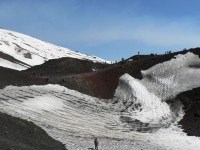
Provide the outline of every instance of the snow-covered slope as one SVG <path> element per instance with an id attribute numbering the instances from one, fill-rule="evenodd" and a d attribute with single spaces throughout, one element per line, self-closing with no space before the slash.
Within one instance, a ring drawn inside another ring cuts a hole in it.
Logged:
<path id="1" fill-rule="evenodd" d="M 98 99 L 66 88 L 58 85 L 46 85 L 44 86 L 26 86 L 24 87 L 10 86 L 0 90 L 0 111 L 16 117 L 22 118 L 32 122 L 44 129 L 50 136 L 66 145 L 66 148 L 70 150 L 83 150 L 92 149 L 94 137 L 98 137 L 100 150 L 178 150 L 196 150 L 200 148 L 200 139 L 197 137 L 189 137 L 184 133 L 175 125 L 173 123 L 169 126 L 160 127 L 152 132 L 139 132 L 142 125 L 140 122 L 135 122 L 131 121 L 127 122 L 122 121 L 122 116 L 135 117 L 133 113 L 122 111 L 121 107 L 116 107 L 120 104 L 114 104 L 110 103 L 106 100 Z M 154 110 L 149 107 L 148 111 L 155 111 L 151 113 L 159 113 L 158 109 Z M 146 124 L 146 128 L 150 128 L 151 124 Z M 128 77 L 127 81 L 131 79 L 126 75 L 124 78 Z M 146 116 L 144 111 L 148 110 L 146 108 L 142 113 Z M 158 104 L 157 107 L 161 107 Z"/>
<path id="2" fill-rule="evenodd" d="M 143 71 L 143 80 L 138 80 L 127 74 L 120 77 L 118 87 L 115 92 L 114 98 L 109 100 L 98 99 L 66 88 L 59 85 L 31 86 L 20 87 L 14 86 L 9 86 L 0 90 L 0 111 L 8 114 L 17 117 L 33 122 L 45 130 L 49 135 L 65 144 L 67 149 L 74 150 L 80 150 L 92 149 L 94 137 L 98 137 L 100 150 L 139 150 L 143 149 L 148 150 L 196 150 L 200 149 L 200 138 L 193 136 L 187 136 L 177 124 L 184 114 L 181 103 L 177 100 L 165 102 L 166 98 L 177 95 L 178 93 L 192 89 L 196 87 L 200 87 L 200 58 L 192 53 L 188 53 L 184 55 L 179 55 L 174 59 L 154 66 L 147 70 Z"/>
<path id="3" fill-rule="evenodd" d="M 174 101 L 166 103 L 169 98 L 172 98 L 181 93 L 196 88 L 200 87 L 200 58 L 196 55 L 189 52 L 184 55 L 178 55 L 173 59 L 156 65 L 148 69 L 149 70 L 142 71 L 143 79 L 141 80 L 136 79 L 127 74 L 121 76 L 119 82 L 118 87 L 115 94 L 116 102 L 118 102 L 118 107 L 123 110 L 126 114 L 130 114 L 125 118 L 127 121 L 127 117 L 129 117 L 129 123 L 131 119 L 132 120 L 138 120 L 143 123 L 148 123 L 148 125 L 158 125 L 165 126 L 172 122 L 177 120 L 177 117 L 181 117 L 185 114 L 182 113 L 182 105 L 178 101 L 174 102 Z M 172 107 L 176 107 L 175 109 Z"/>
<path id="4" fill-rule="evenodd" d="M 1 60 L 0 62 L 0 66 L 6 67 L 18 70 L 22 70 L 27 68 L 30 66 L 38 65 L 41 64 L 50 59 L 55 59 L 63 57 L 70 57 L 74 58 L 90 60 L 96 62 L 106 62 L 106 61 L 102 59 L 95 56 L 91 56 L 77 52 L 70 50 L 70 49 L 57 46 L 37 39 L 23 34 L 3 29 L 0 29 L 0 52 L 7 55 L 12 56 L 15 60 L 12 60 L 8 59 L 6 60 L 11 62 L 9 63 L 5 63 L 6 59 L 1 57 L 1 54 L 0 56 Z M 20 61 L 28 65 L 26 65 L 15 61 L 16 60 L 17 60 Z"/>

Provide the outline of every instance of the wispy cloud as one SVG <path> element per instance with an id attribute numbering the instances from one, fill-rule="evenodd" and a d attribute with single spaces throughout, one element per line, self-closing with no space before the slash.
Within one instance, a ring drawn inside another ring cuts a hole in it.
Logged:
<path id="1" fill-rule="evenodd" d="M 85 50 L 86 54 L 91 51 L 101 55 L 107 57 L 109 56 L 104 52 L 110 51 L 112 55 L 114 54 L 121 56 L 122 49 L 124 54 L 129 55 L 140 50 L 144 52 L 144 53 L 159 52 L 167 50 L 179 50 L 185 48 L 196 47 L 200 46 L 199 10 L 198 7 L 200 2 L 194 3 L 188 2 L 179 10 L 181 1 L 176 2 L 171 0 L 163 2 L 159 1 L 152 2 L 144 0 L 127 0 L 126 2 L 119 0 L 95 0 L 91 2 L 91 0 L 60 0 L 59 2 L 55 1 L 45 0 L 41 1 L 37 0 L 33 1 L 21 0 L 16 0 L 14 1 L 0 1 L 0 15 L 1 27 L 24 33 L 33 36 L 42 40 L 66 47 L 79 50 Z M 188 12 L 188 4 L 195 8 L 195 13 L 192 8 Z M 174 3 L 173 7 L 170 6 Z"/>
<path id="2" fill-rule="evenodd" d="M 170 47 L 175 46 L 173 47 L 179 46 L 188 47 L 199 46 L 200 44 L 200 34 L 198 34 L 200 29 L 199 27 L 192 24 L 188 25 L 188 23 L 186 26 L 184 22 L 174 23 L 173 22 L 168 24 L 163 25 L 147 26 L 140 27 L 135 33 L 135 35 L 133 38 L 141 41 L 145 43 L 150 45 L 164 47 L 162 46 L 168 47 Z"/>
<path id="3" fill-rule="evenodd" d="M 160 47 L 170 47 L 174 46 L 175 47 L 179 46 L 186 47 L 196 47 L 200 45 L 200 28 L 198 25 L 190 23 L 185 22 L 185 20 L 181 21 L 168 21 L 163 24 L 159 23 L 159 19 L 150 20 L 148 22 L 144 22 L 137 19 L 137 22 L 133 22 L 128 25 L 119 24 L 113 23 L 113 25 L 105 27 L 89 28 L 85 30 L 80 32 L 78 35 L 74 36 L 73 35 L 68 38 L 66 37 L 68 41 L 80 43 L 81 42 L 91 44 L 100 44 L 115 41 L 125 40 L 132 41 L 138 41 L 148 45 Z"/>

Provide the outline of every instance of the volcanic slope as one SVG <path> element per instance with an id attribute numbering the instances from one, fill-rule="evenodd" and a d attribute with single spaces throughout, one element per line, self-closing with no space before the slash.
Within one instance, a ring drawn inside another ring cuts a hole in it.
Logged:
<path id="1" fill-rule="evenodd" d="M 58 76 L 78 74 L 83 73 L 92 72 L 98 70 L 100 70 L 106 68 L 110 66 L 110 64 L 104 63 L 95 62 L 88 60 L 82 60 L 74 58 L 67 57 L 63 57 L 65 58 L 54 59 L 47 61 L 44 64 L 35 66 L 28 69 L 24 71 L 30 74 L 35 73 L 36 76 Z"/>
<path id="2" fill-rule="evenodd" d="M 128 73 L 135 78 L 140 79 L 144 78 L 143 77 L 141 73 L 142 70 L 146 70 L 155 65 L 159 63 L 161 63 L 167 61 L 171 59 L 175 56 L 179 54 L 186 54 L 187 52 L 191 52 L 199 56 L 200 56 L 200 48 L 192 48 L 192 49 L 180 51 L 172 53 L 159 55 L 153 55 L 155 54 L 147 55 L 136 55 L 131 57 L 123 62 L 120 62 L 120 64 L 123 64 L 124 71 L 127 73 Z"/>
<path id="3" fill-rule="evenodd" d="M 0 88 L 3 88 L 10 85 L 19 86 L 36 85 L 41 85 L 48 84 L 47 80 L 44 78 L 43 78 L 32 76 L 26 73 L 19 71 L 7 68 L 1 67 L 0 68 Z"/>
<path id="4" fill-rule="evenodd" d="M 41 65 L 35 66 L 31 68 L 24 71 L 23 71 L 31 76 L 33 74 L 38 77 L 41 78 L 48 79 L 48 83 L 53 84 L 59 84 L 68 88 L 79 91 L 86 94 L 97 97 L 106 98 L 112 98 L 112 97 L 117 86 L 119 77 L 124 74 L 123 70 L 121 66 L 116 66 L 109 64 L 95 63 L 91 61 L 86 60 L 82 60 L 71 58 L 59 58 L 61 59 L 50 60 Z"/>
<path id="5" fill-rule="evenodd" d="M 4 113 L 0 113 L 0 132 L 1 130 L 0 139 L 0 149 L 3 150 L 52 150 L 65 150 L 65 146 L 61 143 L 57 141 L 56 141 L 52 138 L 43 130 L 34 124 L 28 121 L 13 117 Z"/>
<path id="6" fill-rule="evenodd" d="M 100 58 L 95 56 L 91 56 L 70 50 L 70 49 L 57 46 L 37 39 L 23 34 L 8 30 L 2 29 L 0 29 L 0 66 L 1 66 L 18 70 L 24 70 L 30 67 L 31 66 L 33 66 L 41 64 L 50 59 L 55 59 L 63 57 L 68 57 L 81 59 L 86 60 L 91 60 L 91 61 L 104 63 L 106 61 Z M 7 55 L 10 57 L 5 57 L 5 55 Z"/>
<path id="7" fill-rule="evenodd" d="M 66 86 L 70 85 L 68 81 L 74 81 L 70 83 L 71 85 L 72 83 L 71 89 L 79 90 L 83 94 L 85 89 L 87 93 L 88 90 L 92 90 L 86 94 L 92 95 L 91 91 L 95 91 L 96 97 L 102 97 L 101 93 L 105 93 L 105 91 L 101 92 L 103 88 L 107 86 L 106 84 L 110 81 L 112 80 L 113 76 L 108 75 L 111 74 L 115 74 L 115 72 L 119 72 L 118 76 L 116 76 L 114 81 L 110 82 L 110 84 L 113 85 L 117 85 L 118 83 L 118 78 L 126 72 L 127 73 L 138 79 L 142 79 L 142 75 L 141 70 L 145 70 L 159 63 L 167 61 L 173 58 L 175 55 L 180 54 L 184 54 L 188 52 L 188 51 L 181 51 L 183 52 L 179 52 L 165 55 L 161 55 L 135 56 L 133 60 L 129 61 L 122 62 L 118 64 L 114 64 L 113 69 L 111 65 L 110 67 L 112 68 L 107 68 L 102 70 L 96 71 L 91 73 L 90 70 L 92 70 L 93 66 L 91 67 L 86 71 L 73 71 L 71 74 L 67 71 L 63 73 L 62 74 L 63 70 L 55 70 L 56 71 L 58 71 L 54 74 L 54 72 L 54 69 L 50 70 L 51 66 L 46 73 L 44 71 L 44 75 L 43 77 L 43 72 L 41 77 L 37 76 L 37 78 L 41 78 L 44 83 L 49 71 L 53 72 L 48 76 L 53 78 L 52 82 L 63 85 L 62 84 Z M 200 93 L 199 89 L 198 88 L 187 92 L 191 92 L 194 94 L 189 94 L 186 92 L 181 94 L 185 94 L 187 97 L 183 99 L 179 100 L 184 104 L 186 111 L 187 109 L 185 117 L 188 113 L 190 119 L 189 120 L 185 119 L 187 123 L 181 122 L 181 125 L 183 125 L 183 128 L 188 134 L 193 135 L 198 135 L 199 131 L 195 128 L 198 128 L 198 112 L 190 112 L 192 111 L 188 109 L 191 108 L 191 103 L 194 107 L 198 102 L 199 100 L 198 96 L 194 96 L 198 93 Z M 195 54 L 199 55 L 200 51 L 200 48 L 195 48 L 197 49 L 190 49 L 189 51 Z M 29 77 L 32 77 L 33 74 L 32 73 L 37 71 L 38 69 L 38 73 L 41 72 L 41 71 L 38 65 L 36 68 L 38 67 L 39 68 L 33 71 L 28 71 Z M 192 121 L 190 120 L 197 120 L 197 124 L 193 127 L 188 123 Z M 109 90 L 107 94 L 109 93 L 109 95 L 103 95 L 106 97 L 113 97 L 111 95 L 113 95 L 113 90 Z M 193 65 L 189 67 L 197 68 L 200 67 L 197 65 Z M 196 97 L 196 101 L 198 101 L 193 103 L 193 97 Z M 49 77 L 49 81 L 43 84 L 45 84 L 51 82 L 51 80 Z M 196 110 L 194 111 L 198 111 L 198 107 L 194 109 Z M 95 86 L 94 90 L 90 87 Z M 24 72 L 21 72 L 26 74 L 28 72 L 22 71 Z M 57 77 L 55 74 L 58 74 L 56 73 L 60 74 Z M 59 76 L 61 77 L 58 79 L 56 78 Z M 191 130 L 191 128 L 194 128 L 194 130 Z M 53 61 L 54 60 L 50 60 L 49 62 Z M 33 83 L 37 80 L 34 80 L 33 82 Z M 34 76 L 33 76 L 34 79 L 36 77 Z M 82 86 L 82 88 L 78 87 Z M 77 69 L 79 69 L 78 66 Z M 70 64 L 71 65 L 74 63 Z M 101 69 L 104 67 L 100 68 Z M 98 82 L 96 81 L 99 80 Z M 88 83 L 89 80 L 89 85 Z"/>
<path id="8" fill-rule="evenodd" d="M 149 68 L 155 65 L 163 62 L 168 61 L 178 54 L 186 54 L 187 52 L 191 52 L 199 56 L 200 56 L 200 48 L 195 48 L 191 49 L 173 53 L 162 55 L 141 55 L 132 57 L 123 62 L 117 63 L 119 64 L 110 65 L 109 68 L 104 69 L 89 73 L 85 72 L 75 72 L 74 71 L 75 75 L 71 74 L 70 76 L 63 76 L 59 78 L 52 78 L 50 83 L 63 85 L 64 86 L 78 91 L 89 95 L 101 98 L 111 98 L 114 96 L 114 92 L 118 84 L 119 77 L 125 73 L 128 73 L 135 78 L 139 79 L 143 78 L 141 71 Z M 180 122 L 180 124 L 184 130 L 189 135 L 193 135 L 200 136 L 199 124 L 200 126 L 199 116 L 200 100 L 199 98 L 200 88 L 196 88 L 194 89 L 180 94 L 175 98 L 178 99 L 183 103 L 186 114 Z M 190 67 L 198 68 L 199 66 L 194 65 Z M 42 66 L 38 66 L 33 68 L 37 71 L 36 67 L 40 68 Z M 58 73 L 62 75 L 61 71 Z M 53 74 L 53 71 L 49 74 Z M 191 124 L 191 121 L 195 123 Z"/>
<path id="9" fill-rule="evenodd" d="M 50 60 L 45 63 L 41 65 L 35 66 L 27 70 L 23 71 L 30 75 L 34 73 L 37 77 L 48 78 L 49 80 L 48 82 L 52 84 L 59 84 L 64 86 L 92 96 L 103 98 L 111 98 L 114 96 L 114 92 L 118 84 L 119 77 L 125 73 L 127 73 L 135 78 L 140 79 L 144 78 L 143 77 L 140 71 L 148 69 L 156 64 L 164 62 L 174 58 L 174 56 L 180 54 L 184 54 L 188 52 L 191 52 L 195 54 L 200 55 L 200 51 L 199 47 L 194 49 L 186 50 L 178 52 L 162 55 L 138 55 L 131 57 L 123 62 L 120 62 L 116 64 L 109 64 L 95 63 L 91 61 L 75 59 L 73 58 L 62 58 L 58 59 Z"/>
<path id="10" fill-rule="evenodd" d="M 186 92 L 181 93 L 174 98 L 168 100 L 169 102 L 172 101 L 181 101 L 181 102 L 184 106 L 185 114 L 182 119 L 179 123 L 182 127 L 182 128 L 188 135 L 193 136 L 200 136 L 200 127 L 199 129 L 200 123 L 200 97 L 199 92 L 200 94 L 200 87 L 185 91 Z M 128 73 L 135 78 L 140 79 L 144 78 L 143 77 L 142 72 L 140 71 L 148 69 L 153 66 L 160 63 L 167 61 L 171 59 L 176 55 L 181 54 L 186 54 L 187 52 L 191 52 L 196 55 L 200 56 L 200 48 L 193 48 L 191 49 L 182 51 L 168 54 L 164 55 L 146 55 L 142 56 L 142 55 L 131 57 L 124 62 L 120 62 L 123 64 L 124 72 Z M 190 66 L 191 70 L 193 68 L 199 69 L 200 67 L 198 64 Z M 149 78 L 151 78 L 150 75 Z"/>

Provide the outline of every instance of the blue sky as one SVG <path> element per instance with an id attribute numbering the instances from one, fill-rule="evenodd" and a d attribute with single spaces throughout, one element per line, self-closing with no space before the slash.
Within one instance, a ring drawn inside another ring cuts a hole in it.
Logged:
<path id="1" fill-rule="evenodd" d="M 200 0 L 0 0 L 0 27 L 8 29 L 30 35 L 39 39 L 88 54 L 98 56 L 110 60 L 120 60 L 122 57 L 127 58 L 133 55 L 137 54 L 138 50 L 141 54 L 158 53 L 163 53 L 168 50 L 175 51 L 181 50 L 185 48 L 200 47 Z"/>

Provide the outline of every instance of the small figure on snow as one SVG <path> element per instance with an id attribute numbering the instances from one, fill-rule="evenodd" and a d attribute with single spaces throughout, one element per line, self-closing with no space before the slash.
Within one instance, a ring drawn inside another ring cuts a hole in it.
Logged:
<path id="1" fill-rule="evenodd" d="M 95 149 L 96 150 L 98 150 L 98 145 L 99 143 L 97 138 L 96 137 L 94 141 Z"/>

